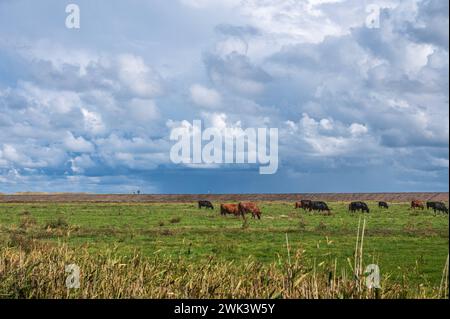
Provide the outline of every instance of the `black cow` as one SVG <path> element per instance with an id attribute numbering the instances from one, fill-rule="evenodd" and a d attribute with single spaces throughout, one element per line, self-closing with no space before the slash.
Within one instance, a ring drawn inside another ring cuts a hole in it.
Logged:
<path id="1" fill-rule="evenodd" d="M 436 202 L 435 201 L 433 209 L 435 214 L 437 211 L 442 212 L 447 214 L 449 213 L 448 209 L 444 203 L 440 202 Z"/>
<path id="2" fill-rule="evenodd" d="M 309 207 L 309 211 L 320 211 L 318 212 L 326 211 L 330 213 L 330 210 L 326 203 L 322 201 L 311 201 Z"/>
<path id="3" fill-rule="evenodd" d="M 349 204 L 349 210 L 352 214 L 353 213 L 360 210 L 360 211 L 370 213 L 370 211 L 367 204 L 363 202 L 353 202 Z"/>
<path id="4" fill-rule="evenodd" d="M 434 209 L 435 207 L 435 206 L 438 202 L 431 201 L 427 201 L 426 204 L 427 209 L 431 209 L 429 208 Z"/>
<path id="5" fill-rule="evenodd" d="M 301 203 L 301 207 L 305 210 L 307 209 L 311 210 L 311 206 L 312 202 L 311 200 L 301 200 L 300 203 Z"/>
<path id="6" fill-rule="evenodd" d="M 201 209 L 202 207 L 209 208 L 213 210 L 214 208 L 211 202 L 209 201 L 198 201 L 198 208 Z"/>
<path id="7" fill-rule="evenodd" d="M 388 209 L 389 207 L 389 206 L 386 202 L 382 201 L 379 201 L 378 203 L 378 207 L 380 208 L 384 208 Z"/>

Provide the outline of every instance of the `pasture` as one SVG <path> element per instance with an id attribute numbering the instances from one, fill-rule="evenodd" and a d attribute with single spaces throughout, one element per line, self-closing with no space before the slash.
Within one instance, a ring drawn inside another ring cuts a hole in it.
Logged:
<path id="1" fill-rule="evenodd" d="M 196 202 L 178 203 L 0 203 L 0 248 L 3 254 L 13 254 L 18 251 L 30 254 L 39 247 L 50 249 L 61 247 L 71 251 L 70 256 L 78 254 L 97 256 L 112 252 L 118 259 L 138 256 L 144 260 L 175 260 L 189 268 L 192 276 L 202 272 L 205 265 L 213 263 L 227 265 L 245 279 L 245 273 L 240 273 L 249 263 L 262 269 L 300 262 L 309 271 L 322 275 L 352 273 L 358 227 L 365 220 L 365 228 L 362 261 L 363 265 L 376 264 L 380 267 L 383 287 L 401 287 L 401 294 L 394 297 L 438 297 L 437 291 L 442 287 L 443 272 L 449 253 L 449 232 L 448 215 L 435 214 L 431 211 L 411 210 L 408 203 L 392 203 L 389 210 L 378 208 L 376 202 L 369 202 L 370 214 L 348 213 L 348 202 L 328 202 L 333 213 L 314 213 L 294 208 L 294 202 L 271 202 L 258 202 L 263 214 L 261 220 L 220 215 L 220 202 L 213 202 L 215 210 L 205 209 L 199 210 Z M 258 295 L 227 295 L 211 293 L 211 297 L 273 297 L 270 293 Z M 12 286 L 2 286 L 0 291 L 3 295 L 18 296 L 11 292 Z M 0 276 L 8 276 L 5 266 L 0 263 Z M 281 293 L 281 297 L 306 297 L 302 295 Z M 164 295 L 147 295 L 142 296 L 171 297 Z M 175 292 L 174 297 L 186 296 Z M 48 292 L 45 296 L 55 296 Z"/>

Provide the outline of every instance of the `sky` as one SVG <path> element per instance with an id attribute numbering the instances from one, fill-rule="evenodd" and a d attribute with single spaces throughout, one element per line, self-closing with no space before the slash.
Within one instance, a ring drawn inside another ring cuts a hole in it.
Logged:
<path id="1" fill-rule="evenodd" d="M 448 0 L 289 0 L 283 1 L 261 0 L 98 0 L 94 1 L 28 0 L 0 0 L 0 192 L 66 192 L 131 193 L 139 189 L 143 193 L 248 193 L 449 191 L 449 15 Z M 279 167 L 275 175 L 261 175 L 256 164 L 182 165 L 171 162 L 169 154 L 174 142 L 169 139 L 172 128 L 201 119 L 206 127 L 225 128 L 279 128 Z M 80 9 L 80 29 L 66 28 L 66 5 L 76 3 Z M 374 3 L 380 12 L 372 11 Z"/>

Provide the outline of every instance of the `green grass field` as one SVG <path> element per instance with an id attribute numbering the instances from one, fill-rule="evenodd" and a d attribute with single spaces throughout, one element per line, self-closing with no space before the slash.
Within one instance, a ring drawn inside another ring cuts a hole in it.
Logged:
<path id="1" fill-rule="evenodd" d="M 395 282 L 407 281 L 412 284 L 438 287 L 442 278 L 442 274 L 449 250 L 449 240 L 448 215 L 435 214 L 431 211 L 411 211 L 407 203 L 393 204 L 389 210 L 378 209 L 375 203 L 369 203 L 371 214 L 350 214 L 347 210 L 347 204 L 338 202 L 329 203 L 332 215 L 311 213 L 293 209 L 293 203 L 273 202 L 264 202 L 260 204 L 263 214 L 261 221 L 248 218 L 248 223 L 234 216 L 221 216 L 218 209 L 219 203 L 214 203 L 216 210 L 199 210 L 195 203 L 176 204 L 172 203 L 151 204 L 143 203 L 67 203 L 63 204 L 41 203 L 20 204 L 0 203 L 0 237 L 2 247 L 19 245 L 17 235 L 43 243 L 60 244 L 65 243 L 75 250 L 82 246 L 95 254 L 114 247 L 118 254 L 126 256 L 136 253 L 149 257 L 158 256 L 182 257 L 194 264 L 211 257 L 220 260 L 231 261 L 235 264 L 245 264 L 250 258 L 264 264 L 269 264 L 287 256 L 286 233 L 291 251 L 303 251 L 303 257 L 311 264 L 326 261 L 335 261 L 338 267 L 347 267 L 354 254 L 359 218 L 366 219 L 366 229 L 364 243 L 364 264 L 378 264 L 383 277 Z"/>

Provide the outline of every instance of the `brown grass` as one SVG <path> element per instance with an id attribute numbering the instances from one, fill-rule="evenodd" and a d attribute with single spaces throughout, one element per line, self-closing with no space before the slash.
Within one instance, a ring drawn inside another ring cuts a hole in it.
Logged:
<path id="1" fill-rule="evenodd" d="M 405 283 L 392 285 L 387 278 L 382 280 L 382 289 L 369 289 L 364 285 L 365 279 L 363 257 L 364 225 L 358 233 L 354 260 L 348 263 L 354 266 L 338 269 L 336 260 L 329 260 L 310 264 L 305 260 L 302 251 L 291 252 L 287 233 L 286 240 L 287 257 L 269 265 L 263 265 L 250 258 L 244 266 L 211 258 L 195 264 L 183 257 L 169 258 L 156 255 L 151 258 L 144 258 L 136 252 L 127 257 L 116 254 L 115 249 L 99 254 L 91 254 L 87 247 L 72 250 L 65 245 L 54 246 L 38 244 L 32 239 L 25 243 L 16 240 L 15 244 L 0 250 L 0 297 L 5 298 L 241 298 L 307 298 L 311 299 L 350 298 L 364 299 L 371 298 L 447 298 L 448 262 L 444 267 L 442 285 L 438 288 L 429 288 L 419 287 L 414 291 Z M 80 289 L 66 289 L 66 279 L 65 266 L 74 263 L 80 267 Z"/>

